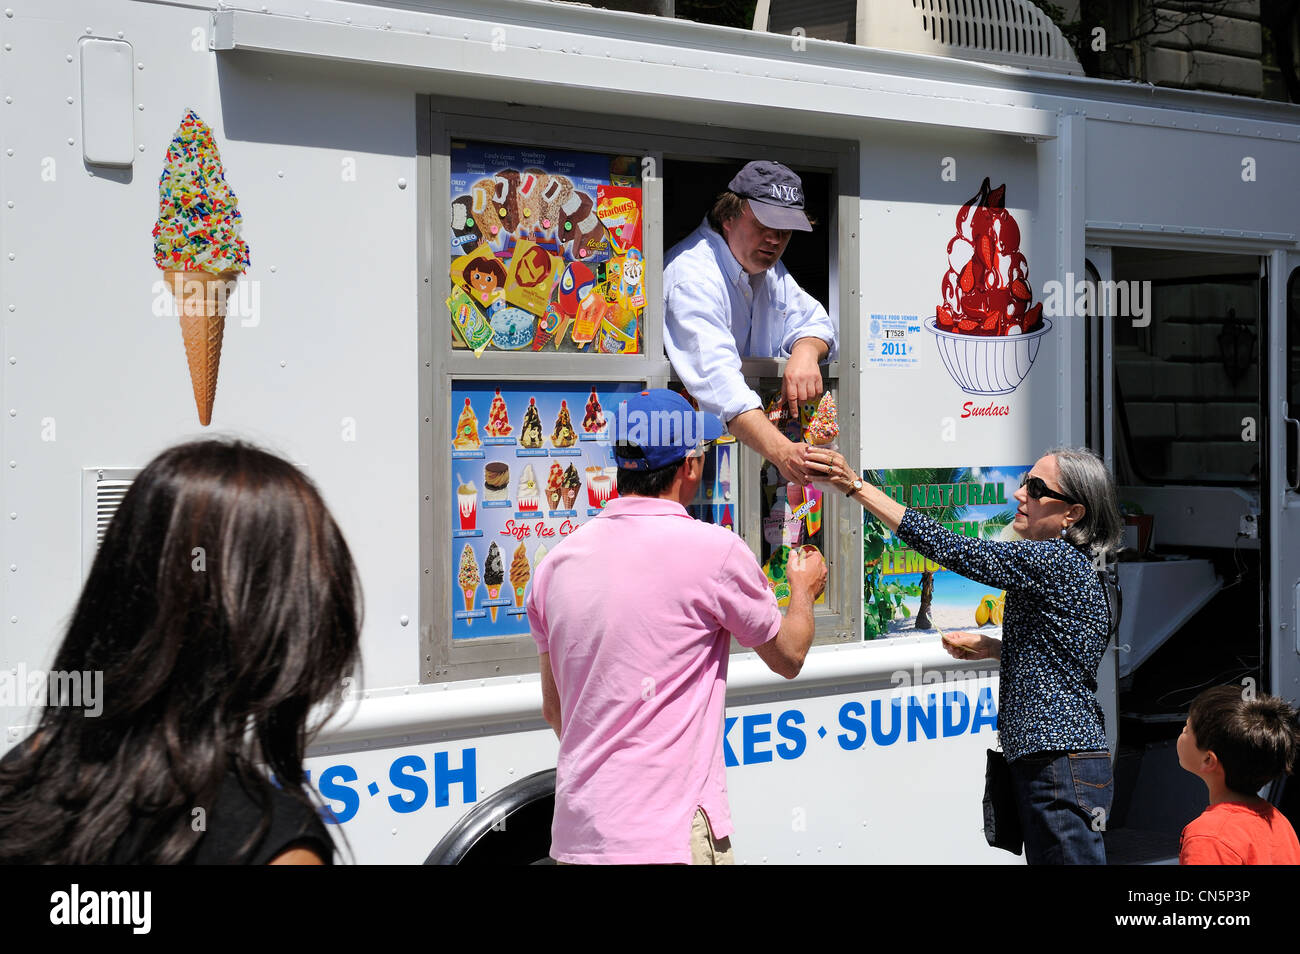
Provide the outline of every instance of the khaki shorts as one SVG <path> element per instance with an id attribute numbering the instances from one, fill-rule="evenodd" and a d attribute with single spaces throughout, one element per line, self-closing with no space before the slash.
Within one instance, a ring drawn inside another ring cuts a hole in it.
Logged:
<path id="1" fill-rule="evenodd" d="M 702 809 L 697 809 L 692 823 L 691 840 L 691 865 L 735 865 L 734 854 L 731 847 L 729 837 L 718 839 L 714 838 L 707 817 Z"/>
<path id="2" fill-rule="evenodd" d="M 714 838 L 706 816 L 702 809 L 697 808 L 692 824 L 690 843 L 692 865 L 735 865 L 734 854 L 730 845 L 729 837 L 718 839 Z M 558 865 L 567 865 L 567 862 L 557 862 Z"/>

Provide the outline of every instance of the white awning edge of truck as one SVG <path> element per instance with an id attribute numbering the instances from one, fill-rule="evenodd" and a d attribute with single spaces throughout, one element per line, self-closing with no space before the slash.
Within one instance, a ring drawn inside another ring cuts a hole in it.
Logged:
<path id="1" fill-rule="evenodd" d="M 718 103 L 725 103 L 737 125 L 788 131 L 801 118 L 825 134 L 843 134 L 865 121 L 882 121 L 979 131 L 1044 140 L 1057 137 L 1057 111 L 989 100 L 1006 92 L 986 89 L 977 100 L 933 81 L 910 80 L 913 90 L 883 89 L 898 78 L 841 67 L 793 63 L 727 52 L 684 50 L 633 38 L 586 38 L 590 53 L 573 44 L 574 35 L 534 26 L 511 26 L 509 58 L 493 52 L 493 24 L 422 13 L 424 33 L 240 10 L 214 12 L 211 48 L 218 53 L 243 51 L 349 63 L 437 77 L 430 89 L 443 95 L 525 102 L 528 89 L 538 105 L 626 111 L 634 99 L 638 113 L 668 119 L 717 122 Z M 482 71 L 483 57 L 501 57 L 491 77 Z M 575 58 L 592 63 L 589 71 L 575 69 Z M 697 73 L 692 83 L 682 83 L 683 69 Z M 583 74 L 594 77 L 589 86 L 573 82 Z"/>

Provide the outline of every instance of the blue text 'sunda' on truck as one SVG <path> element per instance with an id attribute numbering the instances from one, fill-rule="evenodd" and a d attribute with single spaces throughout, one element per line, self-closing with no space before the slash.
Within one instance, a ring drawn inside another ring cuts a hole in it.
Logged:
<path id="1" fill-rule="evenodd" d="M 0 178 L 3 421 L 0 754 L 38 744 L 42 706 L 79 699 L 88 711 L 124 687 L 58 671 L 55 658 L 116 510 L 148 462 L 168 447 L 208 438 L 246 440 L 294 464 L 321 493 L 354 559 L 365 606 L 357 665 L 305 753 L 306 785 L 343 860 L 367 863 L 548 863 L 570 749 L 542 704 L 552 688 L 573 715 L 572 659 L 539 653 L 539 607 L 622 620 L 628 640 L 648 627 L 641 606 L 699 554 L 661 562 L 573 557 L 630 499 L 625 448 L 652 448 L 711 416 L 727 426 L 688 467 L 699 487 L 679 503 L 710 540 L 735 549 L 782 626 L 806 612 L 810 643 L 792 681 L 738 630 L 721 629 L 718 747 L 737 863 L 1025 863 L 1025 854 L 993 850 L 982 803 L 989 756 L 1086 749 L 1112 784 L 1106 801 L 1083 807 L 1110 864 L 1171 861 L 1206 792 L 1176 751 L 1192 699 L 1221 684 L 1296 702 L 1300 685 L 1300 106 L 1244 96 L 1089 78 L 1053 21 L 1025 0 L 958 13 L 911 0 L 811 4 L 761 0 L 748 30 L 659 16 L 541 0 L 230 0 L 11 0 L 0 25 L 6 98 Z M 630 421 L 640 395 L 667 389 L 692 413 Z M 1099 517 L 1079 460 L 1104 466 L 1113 520 Z M 668 706 L 662 674 L 628 684 L 628 701 Z M 1298 821 L 1300 791 L 1276 781 L 1258 794 Z M 1088 723 L 1082 739 L 1057 734 L 1058 701 Z M 1076 560 L 1076 588 L 1053 589 L 1061 552 Z M 802 580 L 820 559 L 827 577 L 811 596 Z M 195 573 L 225 558 L 195 544 Z"/>

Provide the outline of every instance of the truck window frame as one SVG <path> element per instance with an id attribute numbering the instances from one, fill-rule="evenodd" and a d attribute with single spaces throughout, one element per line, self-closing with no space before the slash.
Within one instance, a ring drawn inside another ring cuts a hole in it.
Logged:
<path id="1" fill-rule="evenodd" d="M 451 446 L 450 395 L 456 383 L 517 380 L 638 382 L 648 387 L 666 387 L 674 380 L 662 338 L 663 181 L 655 176 L 644 178 L 643 234 L 647 300 L 642 354 L 627 356 L 502 354 L 453 351 L 444 301 L 450 292 L 448 235 L 442 226 L 450 217 L 450 142 L 457 140 L 543 145 L 550 148 L 649 157 L 652 172 L 661 173 L 665 155 L 691 159 L 720 154 L 767 158 L 831 173 L 832 188 L 826 233 L 830 258 L 830 313 L 840 326 L 840 358 L 826 372 L 839 400 L 842 450 L 853 461 L 858 443 L 857 322 L 842 319 L 860 308 L 858 235 L 859 163 L 857 142 L 817 140 L 701 125 L 423 95 L 416 97 L 418 240 L 419 522 L 419 683 L 433 683 L 534 673 L 537 668 L 536 646 L 528 634 L 454 641 L 447 625 L 453 606 L 454 574 L 439 569 L 450 561 L 451 515 L 435 488 L 449 486 L 451 462 L 434 450 Z M 861 515 L 827 495 L 826 539 L 838 541 L 837 551 L 826 553 L 831 569 L 826 608 L 817 614 L 817 643 L 861 641 Z M 736 463 L 755 477 L 740 484 L 737 529 L 757 553 L 762 524 L 755 500 L 758 454 L 743 447 Z M 784 359 L 748 359 L 741 366 L 748 379 L 781 377 Z"/>

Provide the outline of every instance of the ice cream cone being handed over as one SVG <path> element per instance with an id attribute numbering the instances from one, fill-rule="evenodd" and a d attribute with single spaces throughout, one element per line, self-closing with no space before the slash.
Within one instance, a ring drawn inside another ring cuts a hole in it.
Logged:
<path id="1" fill-rule="evenodd" d="M 248 245 L 240 236 L 241 218 L 236 197 L 227 184 L 212 130 L 190 109 L 170 143 L 159 185 L 159 215 L 153 231 L 155 264 L 163 273 L 166 287 L 176 300 L 198 418 L 204 427 L 210 424 L 214 405 L 228 299 L 240 274 L 250 266 Z"/>

